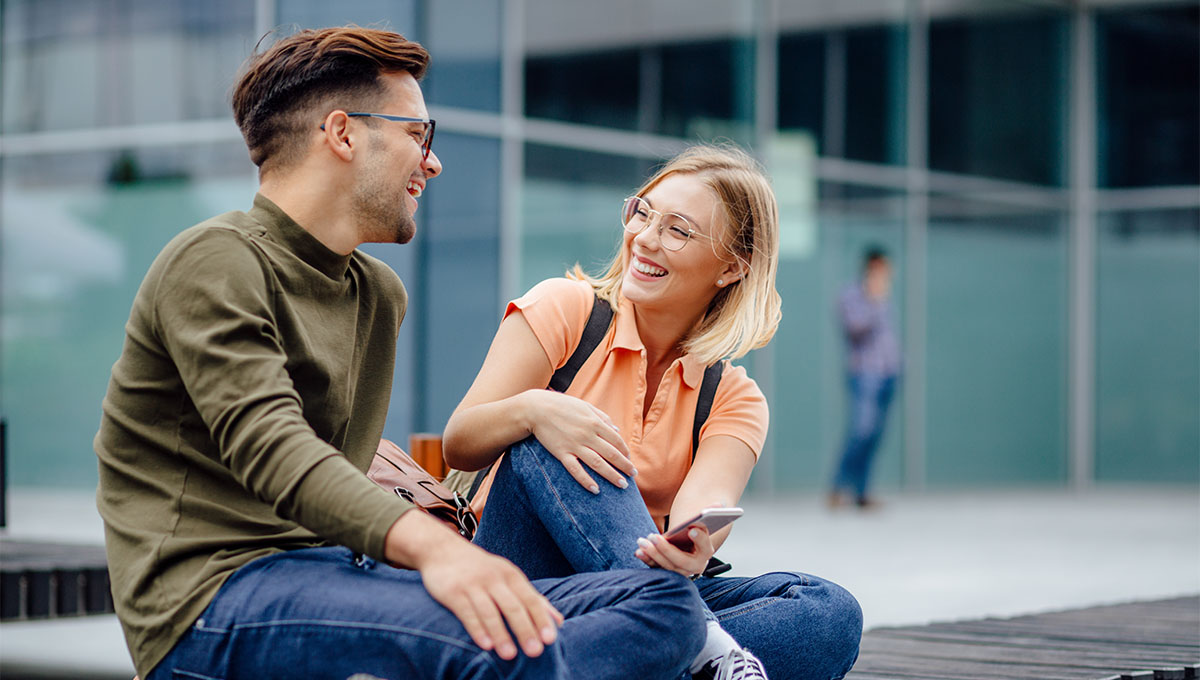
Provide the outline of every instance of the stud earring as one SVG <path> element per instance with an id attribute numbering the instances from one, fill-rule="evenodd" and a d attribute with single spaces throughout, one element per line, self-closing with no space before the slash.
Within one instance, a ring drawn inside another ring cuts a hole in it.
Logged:
<path id="1" fill-rule="evenodd" d="M 723 279 L 718 279 L 717 283 L 719 287 L 724 285 Z"/>

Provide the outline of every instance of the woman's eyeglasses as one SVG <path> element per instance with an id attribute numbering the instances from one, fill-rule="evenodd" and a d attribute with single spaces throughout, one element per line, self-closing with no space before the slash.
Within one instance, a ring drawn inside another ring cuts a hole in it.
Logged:
<path id="1" fill-rule="evenodd" d="M 713 241 L 712 237 L 698 231 L 690 220 L 676 213 L 663 213 L 651 208 L 648 202 L 640 197 L 634 196 L 625 199 L 622 212 L 622 223 L 625 230 L 633 234 L 638 234 L 651 224 L 657 223 L 657 230 L 662 247 L 671 251 L 680 251 L 693 236 Z"/>

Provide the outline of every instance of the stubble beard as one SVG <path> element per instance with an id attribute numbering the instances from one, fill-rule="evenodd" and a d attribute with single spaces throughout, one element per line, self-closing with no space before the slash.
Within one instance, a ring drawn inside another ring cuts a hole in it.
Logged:
<path id="1" fill-rule="evenodd" d="M 416 224 L 404 198 L 407 193 L 406 187 L 400 187 L 400 196 L 397 197 L 395 188 L 388 186 L 389 173 L 384 165 L 378 145 L 372 140 L 370 148 L 372 160 L 364 170 L 354 190 L 353 211 L 364 242 L 407 244 L 415 236 Z"/>

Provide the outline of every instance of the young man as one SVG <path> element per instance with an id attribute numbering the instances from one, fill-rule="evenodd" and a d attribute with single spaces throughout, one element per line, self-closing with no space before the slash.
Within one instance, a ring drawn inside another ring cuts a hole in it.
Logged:
<path id="1" fill-rule="evenodd" d="M 594 574 L 529 583 L 511 563 L 476 548 L 441 523 L 374 485 L 364 475 L 384 427 L 398 329 L 406 307 L 406 291 L 394 271 L 355 249 L 364 242 L 408 242 L 414 235 L 418 198 L 442 167 L 431 146 L 434 129 L 417 82 L 428 64 L 424 48 L 394 33 L 357 28 L 301 31 L 249 59 L 233 94 L 234 115 L 260 174 L 260 189 L 249 212 L 228 212 L 186 230 L 168 244 L 152 265 L 134 301 L 123 351 L 113 370 L 95 446 L 101 467 L 97 502 L 104 520 L 114 600 L 138 674 L 148 680 L 173 677 L 456 678 L 678 677 L 702 643 L 704 626 L 697 595 L 685 579 L 663 569 Z"/>
<path id="2" fill-rule="evenodd" d="M 864 252 L 862 279 L 843 291 L 838 301 L 838 313 L 847 346 L 848 378 L 850 401 L 849 424 L 845 443 L 833 482 L 829 505 L 834 508 L 843 505 L 848 494 L 859 508 L 869 508 L 878 504 L 867 492 L 870 468 L 881 438 L 901 366 L 901 358 L 892 305 L 890 301 L 891 267 L 885 250 L 878 246 L 871 246 Z"/>

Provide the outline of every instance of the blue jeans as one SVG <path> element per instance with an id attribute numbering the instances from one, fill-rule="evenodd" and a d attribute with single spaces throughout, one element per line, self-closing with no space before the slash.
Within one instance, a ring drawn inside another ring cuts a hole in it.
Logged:
<path id="1" fill-rule="evenodd" d="M 849 491 L 860 501 L 866 499 L 871 464 L 880 442 L 896 383 L 896 377 L 867 374 L 851 374 L 848 379 L 850 402 L 849 424 L 846 441 L 833 484 L 834 491 Z"/>
<path id="2" fill-rule="evenodd" d="M 625 490 L 597 478 L 601 493 L 595 496 L 580 486 L 536 440 L 528 439 L 515 445 L 500 462 L 474 542 L 511 560 L 532 578 L 559 577 L 569 574 L 620 569 L 655 572 L 635 557 L 637 538 L 657 531 L 633 480 Z M 699 578 L 694 583 L 707 606 L 728 633 L 763 661 L 769 676 L 778 680 L 829 679 L 842 677 L 856 661 L 862 628 L 862 612 L 853 596 L 835 584 L 806 574 L 777 572 L 751 578 Z M 645 611 L 647 622 L 658 616 L 656 611 Z"/>
<path id="3" fill-rule="evenodd" d="M 201 617 L 146 679 L 296 678 L 342 680 L 360 672 L 388 680 L 625 678 L 638 677 L 678 677 L 704 641 L 697 595 L 686 579 L 675 574 L 624 571 L 542 580 L 534 584 L 566 618 L 557 641 L 536 659 L 520 654 L 510 662 L 477 647 L 456 618 L 424 590 L 419 572 L 392 568 L 341 548 L 314 548 L 280 553 L 254 560 L 233 574 Z"/>

